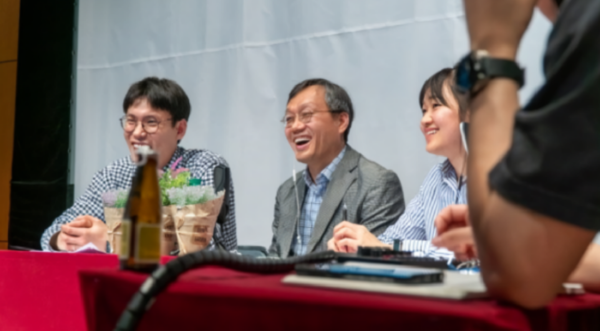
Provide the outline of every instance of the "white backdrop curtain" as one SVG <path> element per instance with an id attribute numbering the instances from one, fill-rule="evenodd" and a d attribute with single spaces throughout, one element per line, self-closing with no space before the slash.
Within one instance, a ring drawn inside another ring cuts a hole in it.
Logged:
<path id="1" fill-rule="evenodd" d="M 209 149 L 225 157 L 231 166 L 235 190 L 239 244 L 269 245 L 275 193 L 278 186 L 291 175 L 292 167 L 301 168 L 294 160 L 279 121 L 283 114 L 289 90 L 299 81 L 313 77 L 326 78 L 346 88 L 355 104 L 356 116 L 348 142 L 368 158 L 399 174 L 407 202 L 416 194 L 423 178 L 434 164 L 443 159 L 425 153 L 423 137 L 419 130 L 420 110 L 418 104 L 418 92 L 424 80 L 441 68 L 451 66 L 469 49 L 461 0 L 184 0 L 174 1 L 152 0 L 80 0 L 79 11 L 75 144 L 75 196 L 82 194 L 95 172 L 114 160 L 129 154 L 117 119 L 122 116 L 122 100 L 130 84 L 147 76 L 165 77 L 177 81 L 191 98 L 192 110 L 187 134 L 180 144 L 185 147 Z M 542 81 L 541 59 L 550 24 L 537 12 L 519 53 L 520 62 L 527 68 L 527 84 L 521 93 L 526 100 Z"/>

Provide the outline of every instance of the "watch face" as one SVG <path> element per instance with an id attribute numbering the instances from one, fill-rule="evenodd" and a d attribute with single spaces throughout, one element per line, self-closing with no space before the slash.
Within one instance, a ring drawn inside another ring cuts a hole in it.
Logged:
<path id="1" fill-rule="evenodd" d="M 456 85 L 460 93 L 466 93 L 471 90 L 472 86 L 473 86 L 473 82 L 471 78 L 472 74 L 472 60 L 470 54 L 462 59 L 456 66 L 456 71 L 455 75 Z"/>

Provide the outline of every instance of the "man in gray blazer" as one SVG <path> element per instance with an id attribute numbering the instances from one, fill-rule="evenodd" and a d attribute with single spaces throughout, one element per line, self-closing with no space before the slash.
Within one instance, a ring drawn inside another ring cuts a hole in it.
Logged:
<path id="1" fill-rule="evenodd" d="M 293 255 L 302 255 L 327 249 L 327 242 L 332 236 L 334 227 L 343 221 L 343 209 L 347 207 L 347 221 L 364 225 L 371 232 L 378 235 L 397 220 L 405 208 L 401 184 L 396 174 L 365 158 L 346 143 L 354 115 L 351 99 L 343 88 L 324 79 L 310 79 L 297 84 L 290 92 L 285 116 L 282 121 L 285 126 L 285 135 L 298 161 L 306 164 L 307 168 L 286 181 L 279 187 L 276 198 L 272 243 L 269 249 L 269 254 L 283 258 Z"/>

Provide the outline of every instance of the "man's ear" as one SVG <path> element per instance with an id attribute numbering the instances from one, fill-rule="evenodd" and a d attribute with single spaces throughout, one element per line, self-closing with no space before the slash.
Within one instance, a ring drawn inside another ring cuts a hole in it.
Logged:
<path id="1" fill-rule="evenodd" d="M 348 113 L 346 112 L 342 112 L 337 114 L 338 116 L 338 120 L 340 121 L 340 125 L 338 129 L 338 131 L 340 134 L 346 131 L 349 125 L 350 117 Z"/>
<path id="2" fill-rule="evenodd" d="M 187 120 L 185 119 L 181 119 L 183 120 L 178 121 L 176 125 L 177 133 L 177 140 L 181 140 L 185 136 L 187 129 Z"/>

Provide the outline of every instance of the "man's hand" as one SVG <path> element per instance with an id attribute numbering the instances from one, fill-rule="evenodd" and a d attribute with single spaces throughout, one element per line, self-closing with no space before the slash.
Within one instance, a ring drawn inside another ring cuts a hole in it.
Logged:
<path id="1" fill-rule="evenodd" d="M 511 59 L 515 60 L 518 47 L 522 37 L 528 26 L 532 16 L 537 0 L 464 0 L 464 4 L 466 17 L 472 50 L 483 49 L 488 51 L 492 57 Z"/>
<path id="2" fill-rule="evenodd" d="M 378 240 L 376 236 L 369 232 L 365 226 L 355 224 L 345 221 L 343 221 L 334 228 L 334 235 L 328 242 L 328 249 L 337 252 L 342 252 L 353 253 L 357 251 L 359 246 L 381 246 L 392 247 L 387 245 Z"/>
<path id="3" fill-rule="evenodd" d="M 108 239 L 108 229 L 105 223 L 99 219 L 88 215 L 76 217 L 72 222 L 62 225 L 61 230 L 57 238 L 57 246 L 59 250 L 74 251 L 90 242 L 94 244 L 99 250 L 104 251 L 106 250 L 106 243 Z"/>
<path id="4" fill-rule="evenodd" d="M 455 254 L 455 258 L 462 261 L 469 260 L 477 257 L 477 253 L 472 232 L 469 221 L 468 205 L 451 205 L 441 210 L 435 220 L 435 224 L 437 231 L 436 237 L 432 239 L 432 244 L 437 247 L 442 247 L 451 251 Z"/>

